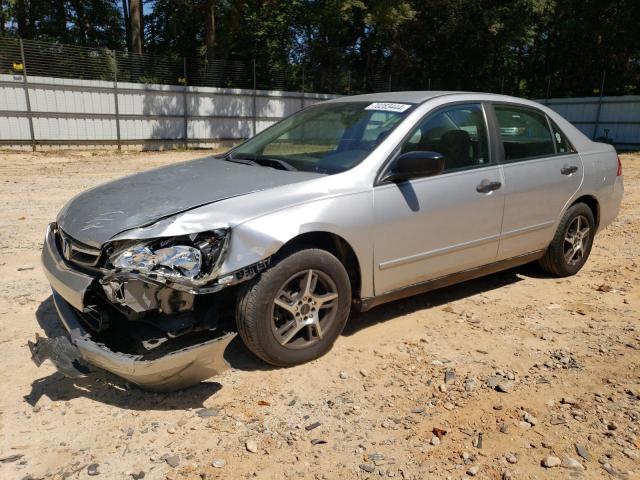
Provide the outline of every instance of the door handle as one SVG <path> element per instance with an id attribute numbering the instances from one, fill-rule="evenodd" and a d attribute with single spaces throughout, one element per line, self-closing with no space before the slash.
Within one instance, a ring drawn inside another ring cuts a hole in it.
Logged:
<path id="1" fill-rule="evenodd" d="M 502 184 L 498 181 L 490 181 L 484 178 L 480 184 L 476 186 L 476 190 L 481 193 L 487 193 L 491 192 L 500 188 Z"/>
<path id="2" fill-rule="evenodd" d="M 566 165 L 562 167 L 561 172 L 564 175 L 570 175 L 578 171 L 578 167 L 574 165 L 570 166 Z"/>

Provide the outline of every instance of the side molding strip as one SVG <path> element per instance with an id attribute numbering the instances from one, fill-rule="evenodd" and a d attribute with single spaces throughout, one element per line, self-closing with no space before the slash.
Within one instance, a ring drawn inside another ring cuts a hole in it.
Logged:
<path id="1" fill-rule="evenodd" d="M 546 222 L 526 227 L 505 232 L 501 234 L 501 239 L 509 238 L 517 236 L 535 231 L 540 230 L 551 227 L 555 224 L 555 220 L 551 220 Z"/>
<path id="2" fill-rule="evenodd" d="M 450 253 L 471 247 L 473 247 L 489 243 L 499 239 L 501 235 L 498 234 L 480 239 L 454 245 L 416 254 L 409 256 L 383 262 L 379 264 L 379 269 L 383 270 L 423 260 L 429 258 Z"/>
<path id="3" fill-rule="evenodd" d="M 480 267 L 467 270 L 430 280 L 391 291 L 375 297 L 364 298 L 359 301 L 357 306 L 362 313 L 378 305 L 426 292 L 445 287 L 508 269 L 540 259 L 544 254 L 545 250 L 543 249 L 531 253 L 503 260 Z"/>

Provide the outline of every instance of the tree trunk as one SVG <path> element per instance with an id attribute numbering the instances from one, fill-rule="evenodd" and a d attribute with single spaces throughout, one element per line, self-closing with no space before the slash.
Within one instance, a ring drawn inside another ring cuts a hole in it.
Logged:
<path id="1" fill-rule="evenodd" d="M 229 41 L 233 43 L 239 28 L 241 20 L 243 17 L 243 12 L 244 2 L 241 0 L 234 0 L 232 3 L 230 12 L 225 27 Z M 225 48 L 220 54 L 219 59 L 223 60 L 226 62 L 232 49 L 233 48 Z"/>
<path id="2" fill-rule="evenodd" d="M 144 30 L 145 26 L 144 25 L 144 10 L 143 3 L 144 5 L 144 0 L 140 0 L 140 38 L 141 52 L 144 48 L 145 33 Z"/>
<path id="3" fill-rule="evenodd" d="M 205 37 L 206 55 L 207 63 L 211 64 L 215 57 L 215 9 L 214 0 L 207 0 L 204 5 L 205 9 Z"/>
<path id="4" fill-rule="evenodd" d="M 5 34 L 5 26 L 6 20 L 5 9 L 4 0 L 0 0 L 0 34 Z"/>
<path id="5" fill-rule="evenodd" d="M 5 31 L 5 25 L 4 25 L 7 20 L 7 16 L 5 12 L 6 5 L 4 4 L 4 0 L 0 0 L 0 34 L 3 34 Z"/>
<path id="6" fill-rule="evenodd" d="M 18 27 L 18 33 L 19 37 L 24 38 L 30 38 L 29 31 L 27 23 L 27 16 L 26 5 L 25 0 L 16 0 L 15 5 L 15 10 L 16 20 Z"/>
<path id="7" fill-rule="evenodd" d="M 141 54 L 142 52 L 142 42 L 143 38 L 142 25 L 142 0 L 130 0 L 130 26 L 131 44 L 130 46 L 131 52 Z"/>
<path id="8" fill-rule="evenodd" d="M 90 43 L 89 41 L 89 37 L 91 30 L 89 21 L 86 14 L 84 2 L 81 0 L 72 0 L 72 6 L 76 13 L 77 25 L 80 37 L 80 41 L 81 45 L 86 46 Z"/>
<path id="9" fill-rule="evenodd" d="M 67 11 L 65 7 L 65 0 L 56 0 L 55 7 L 55 33 L 65 44 L 68 38 L 67 27 Z"/>
<path id="10" fill-rule="evenodd" d="M 126 0 L 121 0 L 122 8 L 125 27 L 126 37 L 126 45 L 129 46 L 131 45 L 131 29 L 129 9 L 129 2 Z"/>

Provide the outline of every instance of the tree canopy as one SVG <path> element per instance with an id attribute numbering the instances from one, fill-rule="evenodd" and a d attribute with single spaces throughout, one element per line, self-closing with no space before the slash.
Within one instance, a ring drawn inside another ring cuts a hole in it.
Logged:
<path id="1" fill-rule="evenodd" d="M 501 92 L 529 97 L 598 95 L 604 75 L 606 94 L 640 94 L 640 0 L 627 0 L 373 0 L 143 0 L 0 0 L 0 33 L 25 38 L 146 53 L 181 62 L 185 57 L 189 77 L 220 75 L 223 67 L 232 84 L 253 75 L 253 61 L 258 83 L 271 84 L 278 81 L 285 88 L 341 93 L 409 89 L 449 89 Z M 230 78 L 229 65 L 235 65 Z M 144 15 L 139 13 L 142 2 Z"/>

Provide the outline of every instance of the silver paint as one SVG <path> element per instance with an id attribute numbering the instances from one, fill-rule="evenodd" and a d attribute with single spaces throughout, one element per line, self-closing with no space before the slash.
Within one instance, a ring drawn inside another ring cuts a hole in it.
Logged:
<path id="1" fill-rule="evenodd" d="M 87 245 L 99 247 L 114 236 L 123 231 L 157 222 L 161 218 L 213 202 L 287 184 L 318 177 L 319 174 L 303 172 L 285 172 L 265 167 L 257 176 L 254 167 L 226 161 L 213 157 L 205 157 L 128 176 L 93 188 L 76 196 L 66 204 L 58 215 L 57 223 L 64 232 Z"/>
<path id="2" fill-rule="evenodd" d="M 622 193 L 622 180 L 614 174 L 603 183 L 601 178 L 586 185 L 575 181 L 584 177 L 581 172 L 564 184 L 560 183 L 568 178 L 556 172 L 559 162 L 567 162 L 566 156 L 500 165 L 491 165 L 476 170 L 448 173 L 438 176 L 409 182 L 425 195 L 418 215 L 411 215 L 397 184 L 374 186 L 378 171 L 399 143 L 429 111 L 453 102 L 501 102 L 518 103 L 542 110 L 559 126 L 579 152 L 575 159 L 584 163 L 585 156 L 594 156 L 607 163 L 606 170 L 615 172 L 616 154 L 612 146 L 590 141 L 580 131 L 551 109 L 532 101 L 499 95 L 449 92 L 398 92 L 339 98 L 330 102 L 369 100 L 396 102 L 423 102 L 360 164 L 345 172 L 329 176 L 324 176 L 253 193 L 249 196 L 230 198 L 198 207 L 163 220 L 147 228 L 133 229 L 116 236 L 114 240 L 172 236 L 228 226 L 232 229 L 229 251 L 220 272 L 221 276 L 270 256 L 286 243 L 301 234 L 309 232 L 329 232 L 341 237 L 354 249 L 361 268 L 361 296 L 368 297 L 379 295 L 398 287 L 453 271 L 536 250 L 549 243 L 562 213 L 571 202 L 583 195 L 591 195 L 614 212 L 601 211 L 601 227 L 615 217 Z M 473 189 L 474 181 L 489 177 L 502 180 L 504 186 L 487 199 Z M 414 241 L 397 234 L 399 228 L 424 230 L 426 244 L 405 245 L 409 250 L 397 249 L 397 243 Z M 409 268 L 388 269 L 388 275 L 378 267 L 414 255 L 429 260 L 426 272 L 425 262 L 419 261 Z M 520 192 L 513 191 L 512 182 L 536 195 L 535 205 L 527 205 Z M 438 250 L 460 244 L 464 246 L 451 254 L 437 255 Z M 424 205 L 427 200 L 434 200 L 447 210 L 447 214 Z M 526 169 L 521 178 L 506 175 L 515 169 Z M 405 208 L 408 221 L 404 223 L 397 215 Z M 550 165 L 548 171 L 538 171 L 536 164 Z M 544 195 L 544 187 L 550 188 L 551 195 Z M 433 188 L 441 192 L 438 196 L 432 194 Z M 470 207 L 477 215 L 466 214 Z M 614 191 L 609 188 L 614 183 L 618 185 Z"/>
<path id="3" fill-rule="evenodd" d="M 231 229 L 228 248 L 218 278 L 272 257 L 286 243 L 307 232 L 325 232 L 341 237 L 354 251 L 360 267 L 360 296 L 366 300 L 406 286 L 544 249 L 548 245 L 565 209 L 581 196 L 590 196 L 599 203 L 599 229 L 610 223 L 617 215 L 623 193 L 622 177 L 616 177 L 617 157 L 612 146 L 593 142 L 554 111 L 535 102 L 500 95 L 453 92 L 397 92 L 338 98 L 330 102 L 359 101 L 413 103 L 418 105 L 360 164 L 343 173 L 328 175 L 283 171 L 228 163 L 209 158 L 139 174 L 91 190 L 70 201 L 57 218 L 60 226 L 78 241 L 97 247 L 121 240 L 143 240 L 194 233 L 221 228 Z M 426 114 L 450 102 L 510 102 L 536 108 L 547 114 L 566 135 L 579 153 L 483 167 L 395 184 L 375 185 L 380 171 L 397 146 Z M 81 301 L 87 286 L 87 277 L 71 271 L 60 257 L 49 252 L 51 245 L 47 241 L 43 255 L 45 270 L 54 288 L 74 306 Z M 489 194 L 476 192 L 475 186 L 485 180 L 500 181 L 503 187 Z M 567 161 L 578 167 L 578 172 L 569 176 L 559 173 Z"/>

